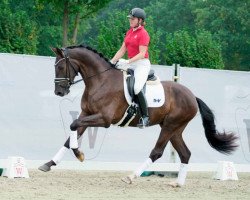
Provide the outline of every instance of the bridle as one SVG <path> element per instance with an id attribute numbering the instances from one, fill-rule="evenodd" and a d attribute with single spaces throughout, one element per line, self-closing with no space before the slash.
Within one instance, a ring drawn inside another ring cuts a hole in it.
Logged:
<path id="1" fill-rule="evenodd" d="M 60 83 L 65 81 L 67 82 L 66 87 L 70 87 L 70 86 L 79 82 L 83 80 L 83 79 L 80 79 L 76 81 L 72 81 L 70 77 L 71 77 L 70 68 L 72 68 L 75 73 L 76 77 L 78 74 L 78 73 L 74 66 L 71 62 L 68 54 L 68 50 L 67 48 L 63 48 L 62 51 L 64 55 L 64 57 L 58 60 L 54 65 L 55 66 L 57 66 L 61 61 L 65 60 L 66 64 L 66 70 L 65 77 L 63 78 L 55 78 L 54 81 L 56 83 Z M 89 79 L 105 72 L 111 69 L 115 69 L 113 67 L 109 67 L 103 71 L 93 75 L 88 76 L 85 78 L 84 79 Z"/>
<path id="2" fill-rule="evenodd" d="M 64 57 L 58 60 L 54 65 L 56 67 L 61 61 L 65 60 L 66 64 L 66 70 L 65 77 L 63 78 L 56 78 L 54 79 L 54 83 L 58 83 L 58 84 L 62 82 L 67 82 L 66 87 L 70 87 L 70 86 L 79 82 L 83 80 L 84 79 L 80 79 L 76 81 L 72 80 L 71 79 L 71 75 L 70 68 L 72 68 L 76 76 L 78 75 L 78 73 L 73 64 L 72 64 L 68 55 L 68 50 L 66 49 L 62 49 L 62 51 L 64 55 Z"/>

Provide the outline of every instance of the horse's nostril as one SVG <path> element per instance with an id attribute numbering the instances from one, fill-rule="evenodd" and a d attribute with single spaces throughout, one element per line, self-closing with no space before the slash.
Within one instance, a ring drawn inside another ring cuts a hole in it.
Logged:
<path id="1" fill-rule="evenodd" d="M 55 94 L 59 96 L 63 96 L 63 93 L 59 91 L 55 92 Z"/>

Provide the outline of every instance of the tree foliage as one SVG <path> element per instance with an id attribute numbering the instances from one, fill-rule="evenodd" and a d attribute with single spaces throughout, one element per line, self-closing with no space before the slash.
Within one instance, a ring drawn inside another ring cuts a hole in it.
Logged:
<path id="1" fill-rule="evenodd" d="M 171 65 L 177 63 L 183 66 L 200 67 L 216 69 L 221 69 L 224 67 L 221 54 L 221 47 L 212 39 L 212 35 L 207 31 L 201 30 L 197 30 L 193 37 L 189 32 L 185 30 L 181 30 L 176 32 L 167 34 L 166 39 L 166 48 L 168 52 L 165 57 L 167 65 Z"/>
<path id="2" fill-rule="evenodd" d="M 99 20 L 95 22 L 95 24 L 99 29 L 97 33 L 89 38 L 90 40 L 90 45 L 94 47 L 99 51 L 105 53 L 105 57 L 106 55 L 110 59 L 120 47 L 123 41 L 124 36 L 128 27 L 123 25 L 127 23 L 127 12 L 117 11 L 114 10 L 113 12 L 108 14 L 107 19 L 108 20 L 104 21 Z"/>
<path id="3" fill-rule="evenodd" d="M 144 8 L 147 14 L 146 26 L 151 38 L 149 49 L 151 63 L 164 65 L 175 63 L 180 63 L 181 65 L 197 67 L 220 68 L 238 70 L 250 70 L 250 16 L 249 12 L 250 8 L 250 0 L 244 0 L 238 1 L 230 0 L 226 1 L 220 0 L 181 0 L 177 1 L 171 0 L 82 0 L 2 0 L 0 3 L 1 14 L 0 15 L 0 52 L 7 52 L 46 55 L 52 55 L 49 46 L 64 46 L 82 43 L 89 45 L 103 53 L 110 59 L 120 47 L 123 41 L 124 35 L 129 25 L 126 16 L 131 8 L 138 7 Z"/>
<path id="4" fill-rule="evenodd" d="M 0 16 L 0 51 L 3 52 L 24 53 L 29 54 L 35 54 L 37 49 L 37 44 L 38 32 L 37 27 L 35 22 L 29 19 L 29 17 L 26 12 L 21 10 L 16 12 L 15 13 L 11 12 L 10 4 L 6 1 L 2 1 L 0 4 L 1 15 Z"/>
<path id="5" fill-rule="evenodd" d="M 112 0 L 40 0 L 40 5 L 44 5 L 44 1 L 45 2 L 53 7 L 56 12 L 59 12 L 59 15 L 62 20 L 62 45 L 65 46 L 76 43 L 78 31 L 81 20 L 88 18 L 91 16 L 104 6 Z"/>
<path id="6" fill-rule="evenodd" d="M 159 27 L 163 28 L 167 32 L 168 32 L 172 33 L 176 31 L 186 29 L 184 30 L 194 31 L 194 23 L 195 17 L 191 9 L 191 5 L 189 0 L 153 0 L 148 7 L 147 11 L 148 15 L 153 16 L 153 19 L 154 27 Z"/>
<path id="7" fill-rule="evenodd" d="M 196 26 L 210 31 L 216 39 L 220 42 L 225 63 L 226 69 L 236 69 L 249 70 L 250 38 L 249 40 L 250 30 L 250 1 L 248 0 L 234 1 L 236 0 L 229 0 L 225 1 L 221 0 L 193 0 L 191 6 L 192 4 L 192 11 L 196 16 L 195 20 Z"/>

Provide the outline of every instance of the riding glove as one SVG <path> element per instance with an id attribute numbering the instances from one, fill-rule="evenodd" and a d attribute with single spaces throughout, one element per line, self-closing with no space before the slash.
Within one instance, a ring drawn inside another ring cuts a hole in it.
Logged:
<path id="1" fill-rule="evenodd" d="M 129 67 L 129 60 L 122 59 L 118 59 L 120 60 L 116 63 L 116 68 L 118 69 L 125 70 L 126 71 Z"/>

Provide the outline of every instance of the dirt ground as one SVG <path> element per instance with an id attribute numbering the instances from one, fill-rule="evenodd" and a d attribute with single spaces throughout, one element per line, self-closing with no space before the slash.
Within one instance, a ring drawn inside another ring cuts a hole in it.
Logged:
<path id="1" fill-rule="evenodd" d="M 213 199 L 250 199 L 250 173 L 238 173 L 239 181 L 220 181 L 212 179 L 214 173 L 207 173 L 189 172 L 187 178 L 185 187 L 179 188 L 173 188 L 167 185 L 169 182 L 174 180 L 174 178 L 162 177 L 154 175 L 146 177 L 141 177 L 135 180 L 134 184 L 129 185 L 122 182 L 121 178 L 129 174 L 128 172 L 90 171 L 53 170 L 49 172 L 45 173 L 38 170 L 29 170 L 30 179 L 21 178 L 15 179 L 9 179 L 4 177 L 0 177 L 0 200 L 17 200 L 21 199 L 28 200 L 67 200 L 90 199 L 110 199 L 115 200 L 119 199 L 128 200 L 133 199 L 138 200 L 151 199 L 149 200 L 166 199 L 171 199 L 175 200 L 180 199 Z"/>

